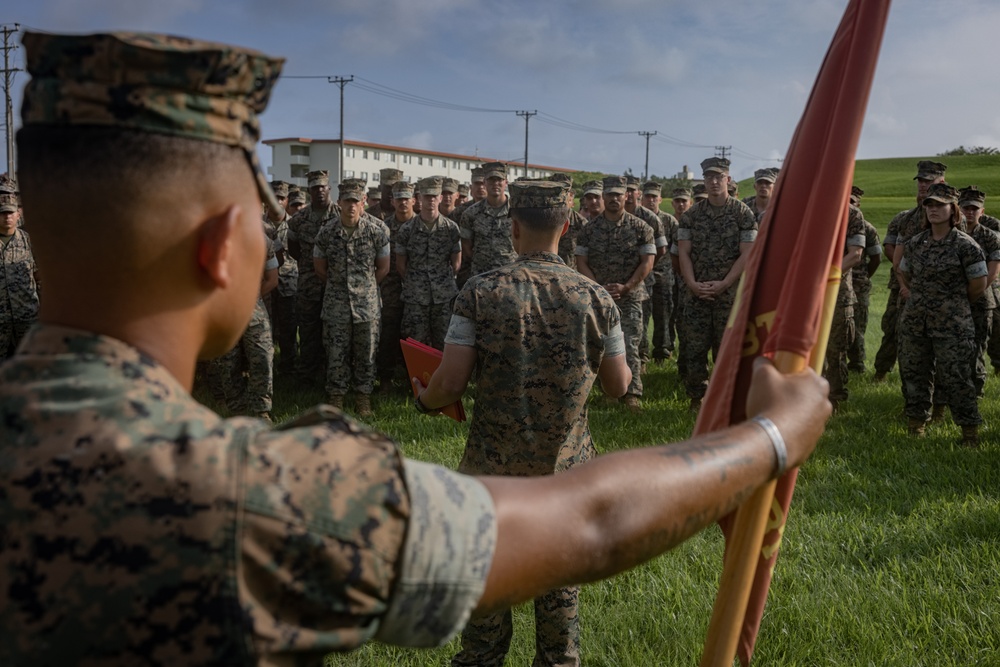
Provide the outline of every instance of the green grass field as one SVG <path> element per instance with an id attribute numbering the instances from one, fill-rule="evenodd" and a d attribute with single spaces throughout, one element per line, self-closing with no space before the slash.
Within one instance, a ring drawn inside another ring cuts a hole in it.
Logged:
<path id="1" fill-rule="evenodd" d="M 897 372 L 884 384 L 871 383 L 871 362 L 880 340 L 879 322 L 886 298 L 887 265 L 874 278 L 871 321 L 866 338 L 870 368 L 864 376 L 851 375 L 851 398 L 831 420 L 814 457 L 802 468 L 754 658 L 758 665 L 883 665 L 932 666 L 1000 665 L 1000 400 L 1000 379 L 989 377 L 981 407 L 986 424 L 978 451 L 956 447 L 959 430 L 950 420 L 931 427 L 922 441 L 907 437 Z M 583 589 L 580 607 L 583 661 L 592 666 L 697 665 L 721 571 L 722 538 L 713 526 L 675 550 L 629 573 Z M 637 418 L 598 401 L 591 406 L 591 425 L 599 450 L 606 452 L 687 438 L 694 424 L 673 361 L 651 369 L 646 381 L 645 412 Z M 378 401 L 371 425 L 393 436 L 407 456 L 455 467 L 461 455 L 466 428 L 447 419 L 419 416 L 402 394 Z M 891 215 L 914 205 L 915 158 L 859 161 L 855 182 L 867 192 L 861 207 L 883 235 Z M 436 651 L 403 650 L 378 644 L 327 658 L 330 665 L 445 665 L 458 646 L 456 640 Z M 942 158 L 949 166 L 949 182 L 960 187 L 974 183 L 1000 200 L 1000 157 Z M 507 665 L 529 665 L 534 651 L 530 605 L 515 610 L 515 636 Z M 323 397 L 278 381 L 274 416 L 285 419 Z M 753 189 L 744 181 L 740 192 L 744 197 Z"/>

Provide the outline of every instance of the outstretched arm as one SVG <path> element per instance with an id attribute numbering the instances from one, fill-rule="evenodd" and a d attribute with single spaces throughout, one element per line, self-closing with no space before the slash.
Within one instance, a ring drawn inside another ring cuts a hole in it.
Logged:
<path id="1" fill-rule="evenodd" d="M 533 598 L 552 588 L 606 578 L 663 553 L 736 508 L 750 493 L 776 475 L 776 453 L 768 436 L 758 424 L 746 422 L 728 429 L 680 443 L 608 454 L 559 475 L 531 478 L 492 477 L 482 478 L 494 500 L 498 519 L 497 545 L 485 590 L 475 611 L 486 614 Z M 748 414 L 765 416 L 773 421 L 787 442 L 789 467 L 799 466 L 813 450 L 830 412 L 827 382 L 811 371 L 782 377 L 767 360 L 757 363 L 747 407 Z"/>

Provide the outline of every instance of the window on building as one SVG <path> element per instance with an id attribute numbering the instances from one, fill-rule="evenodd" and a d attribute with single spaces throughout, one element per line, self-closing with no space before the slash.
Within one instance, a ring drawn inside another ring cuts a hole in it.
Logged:
<path id="1" fill-rule="evenodd" d="M 306 178 L 309 170 L 309 166 L 307 165 L 292 164 L 291 166 L 290 174 L 291 178 Z"/>
<path id="2" fill-rule="evenodd" d="M 373 182 L 377 182 L 380 181 L 380 173 L 378 172 L 374 172 L 371 174 L 372 180 Z"/>
<path id="3" fill-rule="evenodd" d="M 403 155 L 403 163 L 406 164 L 410 164 L 411 162 L 411 156 L 407 155 Z"/>
<path id="4" fill-rule="evenodd" d="M 372 154 L 372 159 L 376 161 L 380 160 L 380 152 L 378 151 L 373 151 Z"/>
<path id="5" fill-rule="evenodd" d="M 360 173 L 360 178 L 363 180 L 367 181 L 368 179 L 368 172 L 363 171 L 361 172 Z"/>
<path id="6" fill-rule="evenodd" d="M 344 177 L 347 178 L 354 178 L 355 174 L 354 170 L 345 170 L 344 173 Z"/>
<path id="7" fill-rule="evenodd" d="M 306 145 L 295 144 L 290 146 L 290 154 L 293 156 L 310 156 L 310 147 Z"/>
<path id="8" fill-rule="evenodd" d="M 420 166 L 424 165 L 423 164 L 423 158 L 422 156 L 418 156 L 417 159 L 417 164 Z"/>
<path id="9" fill-rule="evenodd" d="M 390 152 L 386 154 L 387 161 L 390 162 L 395 162 L 396 158 L 396 154 Z"/>
<path id="10" fill-rule="evenodd" d="M 368 159 L 369 155 L 368 154 L 368 149 L 367 151 L 366 149 L 362 151 L 362 158 L 364 159 Z"/>

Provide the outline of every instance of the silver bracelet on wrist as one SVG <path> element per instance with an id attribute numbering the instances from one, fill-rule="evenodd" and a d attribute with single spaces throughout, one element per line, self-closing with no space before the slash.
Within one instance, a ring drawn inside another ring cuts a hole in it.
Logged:
<path id="1" fill-rule="evenodd" d="M 777 426 L 768 418 L 761 416 L 754 416 L 751 421 L 759 425 L 768 437 L 774 450 L 776 458 L 776 478 L 781 476 L 786 472 L 788 455 L 786 444 Z"/>

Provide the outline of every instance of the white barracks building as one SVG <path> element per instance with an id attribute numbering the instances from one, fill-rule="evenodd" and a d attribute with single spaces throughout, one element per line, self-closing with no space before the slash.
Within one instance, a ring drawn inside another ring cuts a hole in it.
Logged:
<path id="1" fill-rule="evenodd" d="M 462 183 L 471 183 L 471 169 L 486 162 L 503 161 L 481 156 L 472 156 L 421 150 L 397 146 L 346 140 L 344 144 L 343 178 L 359 178 L 367 181 L 369 186 L 378 186 L 380 169 L 393 168 L 401 170 L 406 181 L 415 182 L 422 178 L 432 176 L 452 177 Z M 281 138 L 262 141 L 272 150 L 271 163 L 268 172 L 271 180 L 281 180 L 307 188 L 306 174 L 313 170 L 328 170 L 332 187 L 335 191 L 340 165 L 340 142 L 335 140 L 300 138 Z M 544 178 L 555 172 L 571 173 L 575 170 L 528 163 L 528 176 L 532 178 Z M 524 175 L 524 162 L 508 162 L 508 176 L 511 181 Z"/>

